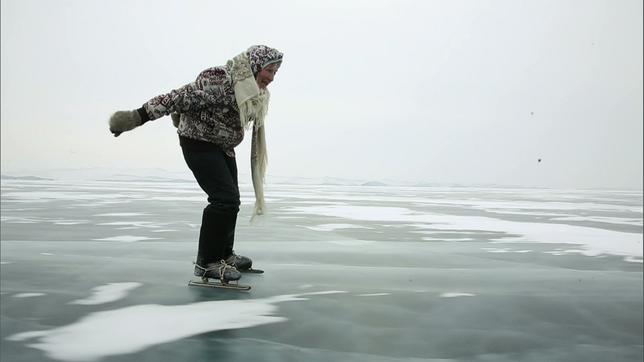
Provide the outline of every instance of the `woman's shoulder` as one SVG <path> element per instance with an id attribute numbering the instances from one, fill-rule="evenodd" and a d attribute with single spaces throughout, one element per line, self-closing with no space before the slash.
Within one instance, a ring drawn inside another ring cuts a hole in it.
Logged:
<path id="1" fill-rule="evenodd" d="M 232 80 L 229 70 L 226 66 L 218 66 L 214 67 L 211 67 L 204 70 L 199 74 L 198 79 L 213 81 L 217 83 L 221 83 L 228 82 Z"/>
<path id="2" fill-rule="evenodd" d="M 204 90 L 212 99 L 214 103 L 226 105 L 229 104 L 235 104 L 234 90 L 232 76 L 227 66 L 218 66 L 206 69 L 201 72 L 197 78 L 196 84 L 198 89 Z"/>

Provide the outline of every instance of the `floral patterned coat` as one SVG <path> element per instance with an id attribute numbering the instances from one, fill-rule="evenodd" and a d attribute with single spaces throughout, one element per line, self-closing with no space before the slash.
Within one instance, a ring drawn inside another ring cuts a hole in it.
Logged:
<path id="1" fill-rule="evenodd" d="M 181 120 L 178 127 L 178 134 L 183 137 L 194 140 L 210 142 L 215 144 L 230 156 L 234 157 L 234 148 L 242 142 L 244 135 L 244 131 L 240 123 L 238 107 L 235 98 L 231 74 L 227 66 L 220 66 L 207 69 L 200 73 L 195 81 L 168 93 L 157 96 L 142 105 L 151 121 L 175 112 L 181 114 Z"/>

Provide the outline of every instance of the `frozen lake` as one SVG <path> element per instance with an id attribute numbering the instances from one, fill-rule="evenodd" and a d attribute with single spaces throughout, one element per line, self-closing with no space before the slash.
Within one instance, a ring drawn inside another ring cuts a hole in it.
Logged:
<path id="1" fill-rule="evenodd" d="M 250 292 L 188 288 L 205 197 L 193 182 L 2 180 L 1 206 L 1 361 L 10 361 L 564 361 L 639 361 L 643 360 L 642 192 L 491 188 L 361 186 L 270 184 L 266 188 L 268 215 L 251 226 L 249 222 L 253 200 L 251 187 L 242 186 L 242 209 L 238 223 L 236 252 L 252 257 L 257 267 L 267 271 L 262 275 L 244 275 L 241 283 L 253 285 Z"/>

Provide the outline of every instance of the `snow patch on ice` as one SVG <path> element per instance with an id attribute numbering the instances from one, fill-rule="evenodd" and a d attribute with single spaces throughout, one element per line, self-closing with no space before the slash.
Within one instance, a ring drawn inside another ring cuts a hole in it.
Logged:
<path id="1" fill-rule="evenodd" d="M 135 282 L 126 282 L 122 283 L 111 283 L 93 288 L 94 294 L 88 298 L 75 300 L 68 304 L 91 305 L 97 305 L 112 302 L 126 297 L 130 291 L 142 285 L 141 283 Z"/>
<path id="2" fill-rule="evenodd" d="M 17 217 L 11 216 L 2 216 L 0 220 L 2 222 L 10 223 L 15 224 L 31 224 L 38 223 L 42 222 L 42 220 L 38 220 L 34 218 Z"/>
<path id="3" fill-rule="evenodd" d="M 278 309 L 274 304 L 282 302 L 308 300 L 304 296 L 345 293 L 339 290 L 288 295 L 281 295 L 260 299 L 211 301 L 171 306 L 151 304 L 134 306 L 89 314 L 72 324 L 48 330 L 19 333 L 7 338 L 12 341 L 39 340 L 27 346 L 44 351 L 49 358 L 70 361 L 93 361 L 105 357 L 138 352 L 155 345 L 171 342 L 192 336 L 215 331 L 244 328 L 285 321 L 285 317 L 275 316 Z"/>
<path id="4" fill-rule="evenodd" d="M 588 251 L 588 255 L 608 254 L 625 256 L 642 257 L 642 233 L 631 233 L 583 226 L 559 224 L 527 222 L 518 222 L 488 217 L 451 215 L 415 212 L 409 209 L 398 207 L 358 206 L 331 205 L 329 206 L 304 206 L 285 208 L 290 212 L 297 214 L 311 214 L 344 218 L 348 220 L 371 221 L 404 222 L 416 225 L 423 225 L 434 230 L 456 231 L 461 230 L 482 231 L 508 234 L 501 240 L 521 242 L 526 241 L 532 242 L 582 245 Z M 508 237 L 512 235 L 520 235 L 517 237 Z"/>
<path id="5" fill-rule="evenodd" d="M 561 256 L 573 254 L 580 254 L 586 256 L 599 257 L 606 256 L 598 250 L 578 249 L 566 249 L 568 250 L 560 249 L 554 249 L 556 250 L 542 252 L 544 253 L 557 256 Z M 626 256 L 622 259 L 626 262 L 637 263 L 643 263 L 643 259 L 640 257 L 630 256 Z"/>
<path id="6" fill-rule="evenodd" d="M 368 293 L 366 294 L 359 294 L 356 296 L 363 297 L 369 297 L 380 296 L 384 296 L 391 295 L 391 293 Z"/>
<path id="7" fill-rule="evenodd" d="M 27 298 L 34 297 L 43 296 L 46 294 L 42 293 L 21 293 L 13 295 L 13 297 L 18 298 Z"/>
<path id="8" fill-rule="evenodd" d="M 65 220 L 61 221 L 55 222 L 56 225 L 77 225 L 84 224 L 88 223 L 88 221 L 80 220 Z"/>
<path id="9" fill-rule="evenodd" d="M 126 212 L 122 213 L 106 213 L 93 215 L 96 217 L 122 217 L 139 216 L 143 216 L 152 215 L 154 214 L 146 213 Z"/>
<path id="10" fill-rule="evenodd" d="M 642 258 L 630 257 L 631 256 L 623 258 L 625 259 L 623 260 L 627 262 L 639 263 L 643 263 L 643 259 Z"/>
<path id="11" fill-rule="evenodd" d="M 475 294 L 467 293 L 451 292 L 441 293 L 440 297 L 445 298 L 465 297 L 470 297 L 475 296 Z"/>
<path id="12" fill-rule="evenodd" d="M 642 219 L 628 218 L 611 217 L 601 216 L 567 216 L 565 217 L 559 217 L 552 219 L 559 221 L 579 221 L 583 222 L 586 221 L 595 222 L 617 224 L 628 225 L 643 226 Z"/>
<path id="13" fill-rule="evenodd" d="M 121 226 L 141 228 L 158 228 L 161 226 L 158 224 L 153 222 L 141 221 L 119 221 L 115 222 L 110 222 L 100 223 L 96 225 L 103 226 Z"/>
<path id="14" fill-rule="evenodd" d="M 49 191 L 35 191 L 32 190 L 28 191 L 20 191 L 10 192 L 3 194 L 3 197 L 9 198 L 13 201 L 42 202 L 47 202 L 53 200 L 110 200 L 129 197 L 127 195 L 119 194 L 98 194 L 82 192 Z"/>
<path id="15" fill-rule="evenodd" d="M 481 249 L 489 253 L 528 253 L 533 251 L 528 249 L 524 250 L 516 250 L 508 248 L 483 248 Z"/>
<path id="16" fill-rule="evenodd" d="M 375 241 L 369 240 L 361 240 L 356 239 L 352 240 L 341 240 L 329 241 L 329 244 L 330 243 L 343 246 L 358 246 L 371 244 L 375 243 Z"/>
<path id="17" fill-rule="evenodd" d="M 469 238 L 441 238 L 425 237 L 420 238 L 425 241 L 442 241 L 457 242 L 468 241 L 472 241 L 475 239 Z"/>
<path id="18" fill-rule="evenodd" d="M 313 226 L 309 226 L 306 228 L 316 231 L 333 231 L 339 229 L 352 229 L 350 228 L 359 229 L 370 229 L 368 228 L 360 225 L 348 224 L 320 224 L 322 225 Z"/>
<path id="19" fill-rule="evenodd" d="M 124 235 L 122 236 L 118 236 L 106 238 L 97 239 L 93 239 L 91 240 L 100 241 L 108 241 L 127 242 L 133 242 L 145 240 L 157 240 L 162 238 L 154 238 L 139 236 Z"/>

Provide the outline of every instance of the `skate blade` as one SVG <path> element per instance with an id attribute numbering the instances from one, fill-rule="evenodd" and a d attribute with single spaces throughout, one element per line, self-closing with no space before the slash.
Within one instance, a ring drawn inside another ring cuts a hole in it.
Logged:
<path id="1" fill-rule="evenodd" d="M 207 287 L 212 288 L 227 289 L 234 290 L 247 291 L 251 289 L 251 285 L 244 285 L 236 283 L 227 283 L 225 284 L 218 281 L 214 282 L 215 281 L 204 281 L 201 279 L 194 279 L 189 281 L 188 285 L 190 286 Z"/>
<path id="2" fill-rule="evenodd" d="M 238 270 L 242 273 L 255 274 L 263 274 L 264 272 L 264 270 L 258 269 L 254 269 L 250 268 L 252 269 L 242 270 Z"/>

